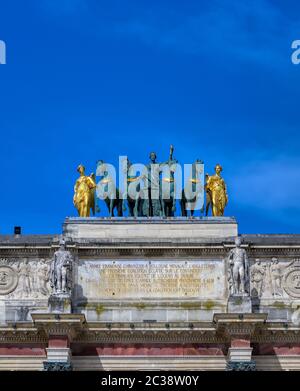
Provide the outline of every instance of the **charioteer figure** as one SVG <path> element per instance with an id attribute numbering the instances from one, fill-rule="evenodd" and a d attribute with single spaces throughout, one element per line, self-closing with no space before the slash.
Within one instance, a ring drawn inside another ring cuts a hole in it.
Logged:
<path id="1" fill-rule="evenodd" d="M 150 152 L 150 163 L 146 166 L 146 170 L 144 174 L 143 173 L 144 185 L 142 190 L 144 193 L 142 209 L 143 215 L 148 217 L 157 216 L 162 216 L 162 205 L 160 195 L 160 164 L 155 161 L 157 157 L 155 152 Z"/>
<path id="2" fill-rule="evenodd" d="M 176 209 L 176 203 L 175 180 L 175 174 L 178 162 L 173 156 L 174 148 L 172 144 L 170 147 L 169 160 L 161 164 L 162 177 L 161 188 L 162 210 L 163 217 L 173 217 L 175 213 Z"/>

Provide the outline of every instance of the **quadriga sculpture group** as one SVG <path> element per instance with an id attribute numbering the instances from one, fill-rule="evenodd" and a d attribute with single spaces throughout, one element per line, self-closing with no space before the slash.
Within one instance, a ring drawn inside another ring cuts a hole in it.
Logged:
<path id="1" fill-rule="evenodd" d="M 116 186 L 116 178 L 109 172 L 108 165 L 102 160 L 97 161 L 97 175 L 100 179 L 97 185 L 95 174 L 85 176 L 85 169 L 83 165 L 79 165 L 77 169 L 80 175 L 75 184 L 73 202 L 80 217 L 88 217 L 101 210 L 96 206 L 96 198 L 104 200 L 110 217 L 126 215 L 134 217 L 174 217 L 176 212 L 176 200 L 180 198 L 181 216 L 193 216 L 196 209 L 203 210 L 204 189 L 206 193 L 206 201 L 205 214 L 208 215 L 210 210 L 213 216 L 223 216 L 228 200 L 226 185 L 224 180 L 221 176 L 222 168 L 218 163 L 215 167 L 215 175 L 206 175 L 204 184 L 203 163 L 199 158 L 192 165 L 191 173 L 184 187 L 178 193 L 176 173 L 178 169 L 178 162 L 173 156 L 174 148 L 171 144 L 168 160 L 162 163 L 158 163 L 156 153 L 151 151 L 149 164 L 143 166 L 138 175 L 136 167 L 125 157 L 122 162 L 122 172 L 126 184 L 125 189 L 122 193 Z M 201 204 L 199 209 L 199 199 Z"/>

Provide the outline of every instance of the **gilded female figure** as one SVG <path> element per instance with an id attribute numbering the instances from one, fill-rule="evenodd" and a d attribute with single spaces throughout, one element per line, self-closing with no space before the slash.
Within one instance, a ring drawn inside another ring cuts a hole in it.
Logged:
<path id="1" fill-rule="evenodd" d="M 94 175 L 86 176 L 85 173 L 85 168 L 83 165 L 79 165 L 77 170 L 80 174 L 80 176 L 75 183 L 74 192 L 73 202 L 78 211 L 80 217 L 90 217 L 91 208 L 94 214 L 95 208 L 95 190 L 96 186 L 95 179 Z"/>
<path id="2" fill-rule="evenodd" d="M 215 165 L 215 175 L 209 176 L 211 175 L 206 176 L 207 180 L 206 185 L 207 198 L 209 202 L 212 209 L 212 216 L 223 216 L 225 207 L 227 205 L 228 199 L 227 191 L 225 182 L 221 175 L 222 168 L 220 164 Z"/>

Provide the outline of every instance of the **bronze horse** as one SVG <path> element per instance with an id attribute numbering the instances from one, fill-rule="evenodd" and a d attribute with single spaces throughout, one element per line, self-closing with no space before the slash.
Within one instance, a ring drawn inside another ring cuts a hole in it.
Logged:
<path id="1" fill-rule="evenodd" d="M 106 195 L 104 199 L 108 209 L 110 217 L 114 217 L 114 210 L 116 209 L 118 218 L 119 217 L 123 216 L 123 201 L 120 195 L 119 189 L 116 186 L 113 179 L 109 174 L 109 173 L 106 169 L 105 163 L 102 159 L 97 162 L 97 174 L 100 168 L 102 173 L 102 178 L 99 182 L 100 186 L 102 187 L 103 191 Z"/>
<path id="2" fill-rule="evenodd" d="M 127 190 L 123 196 L 123 211 L 127 210 L 126 205 L 127 200 L 128 211 L 129 217 L 138 217 L 142 215 L 141 206 L 142 208 L 141 199 L 141 186 L 139 182 L 141 177 L 136 175 L 131 168 L 132 168 L 132 164 L 126 156 L 122 164 L 123 173 L 126 175 L 126 180 Z M 136 184 L 136 194 L 134 198 L 131 197 L 128 192 L 128 187 L 132 184 Z"/>
<path id="3" fill-rule="evenodd" d="M 202 182 L 199 178 L 201 172 L 202 173 L 203 166 L 203 161 L 198 159 L 192 164 L 192 171 L 191 176 L 188 180 L 191 184 L 191 186 L 186 186 L 182 191 L 182 196 L 180 201 L 181 211 L 182 216 L 187 217 L 188 215 L 188 210 L 190 210 L 190 216 L 193 217 L 194 215 L 195 208 L 197 201 L 200 198 L 198 193 L 195 194 L 197 184 Z"/>

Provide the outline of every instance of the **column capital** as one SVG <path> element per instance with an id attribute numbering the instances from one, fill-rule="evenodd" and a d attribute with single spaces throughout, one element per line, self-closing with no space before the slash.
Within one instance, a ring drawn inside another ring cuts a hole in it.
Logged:
<path id="1" fill-rule="evenodd" d="M 259 328 L 263 326 L 266 322 L 267 318 L 267 313 L 262 313 L 252 314 L 254 313 L 244 314 L 218 313 L 220 314 L 215 314 L 213 319 L 216 329 L 217 334 L 221 335 L 225 335 L 232 339 L 232 338 L 237 339 L 241 338 L 244 339 L 250 338 L 255 332 Z"/>
<path id="2" fill-rule="evenodd" d="M 33 322 L 35 326 L 38 330 L 42 330 L 47 336 L 49 338 L 52 336 L 66 336 L 70 342 L 85 326 L 86 321 L 84 314 L 66 314 L 62 313 L 58 314 L 48 313 L 33 313 L 32 316 Z"/>

